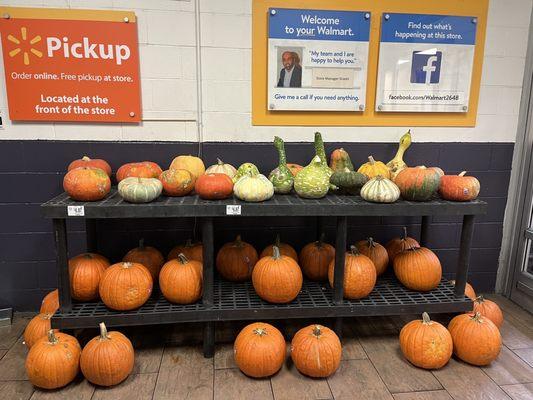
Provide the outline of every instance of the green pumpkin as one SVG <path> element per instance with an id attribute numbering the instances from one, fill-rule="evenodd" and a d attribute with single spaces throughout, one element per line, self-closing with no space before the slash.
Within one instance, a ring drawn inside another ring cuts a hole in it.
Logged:
<path id="1" fill-rule="evenodd" d="M 298 173 L 294 179 L 294 186 L 295 190 L 300 197 L 316 199 L 324 197 L 327 193 L 330 187 L 330 168 L 324 168 L 324 165 L 320 157 L 315 156 L 309 165 L 305 167 Z"/>
<path id="2" fill-rule="evenodd" d="M 259 170 L 258 169 L 254 164 L 250 163 L 243 163 L 237 170 L 237 171 L 233 178 L 233 183 L 235 183 L 242 177 L 246 175 L 259 174 Z"/>
<path id="3" fill-rule="evenodd" d="M 286 156 L 285 152 L 284 143 L 282 139 L 276 136 L 274 139 L 274 145 L 278 151 L 279 157 L 279 166 L 270 173 L 268 178 L 273 184 L 275 193 L 285 194 L 289 193 L 292 189 L 294 181 L 294 178 L 291 172 L 287 166 Z"/>
<path id="4" fill-rule="evenodd" d="M 156 199 L 162 193 L 162 183 L 156 178 L 150 178 L 128 177 L 119 182 L 118 187 L 118 191 L 124 200 L 133 203 L 147 203 Z"/>
<path id="5" fill-rule="evenodd" d="M 344 170 L 338 170 L 334 172 L 330 178 L 330 183 L 336 186 L 350 194 L 358 194 L 360 188 L 369 180 L 365 175 L 355 171 L 351 170 L 347 167 L 345 167 Z"/>
<path id="6" fill-rule="evenodd" d="M 242 176 L 235 184 L 233 189 L 235 197 L 248 202 L 261 202 L 270 199 L 274 193 L 274 188 L 272 183 L 264 175 L 257 173 L 254 174 Z"/>

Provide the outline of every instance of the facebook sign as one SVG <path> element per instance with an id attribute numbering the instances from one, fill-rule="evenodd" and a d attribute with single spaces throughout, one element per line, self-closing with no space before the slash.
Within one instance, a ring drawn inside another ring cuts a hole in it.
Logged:
<path id="1" fill-rule="evenodd" d="M 412 62 L 410 82 L 412 83 L 425 84 L 434 84 L 439 83 L 442 57 L 442 52 L 440 51 L 433 52 L 423 51 L 414 51 L 412 54 Z"/>

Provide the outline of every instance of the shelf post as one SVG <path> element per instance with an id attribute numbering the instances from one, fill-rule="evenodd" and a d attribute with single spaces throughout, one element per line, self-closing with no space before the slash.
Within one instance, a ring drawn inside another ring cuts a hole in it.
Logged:
<path id="1" fill-rule="evenodd" d="M 86 248 L 87 252 L 91 252 L 96 253 L 98 252 L 97 235 L 97 220 L 92 218 L 85 219 L 86 239 Z"/>
<path id="2" fill-rule="evenodd" d="M 459 298 L 464 297 L 464 293 L 467 280 L 471 246 L 473 235 L 474 223 L 475 215 L 464 215 L 463 220 L 460 243 L 459 257 L 455 280 L 455 296 Z"/>
<path id="3" fill-rule="evenodd" d="M 344 279 L 345 257 L 347 237 L 347 216 L 337 217 L 336 226 L 335 258 L 334 279 L 334 285 L 333 300 L 336 305 L 342 303 L 344 292 Z M 335 321 L 335 331 L 339 337 L 342 337 L 342 317 L 337 317 Z"/>
<path id="4" fill-rule="evenodd" d="M 58 286 L 60 309 L 62 313 L 70 312 L 72 309 L 72 300 L 70 290 L 70 283 L 68 265 L 68 250 L 66 226 L 66 221 L 63 217 L 62 219 L 53 219 L 54 238 L 56 255 L 56 264 L 58 276 Z"/>
<path id="5" fill-rule="evenodd" d="M 214 294 L 214 242 L 213 221 L 212 217 L 202 218 L 202 233 L 203 255 L 203 303 L 205 307 L 209 308 L 213 306 Z M 214 332 L 215 326 L 212 321 L 204 323 L 203 342 L 203 347 L 204 357 L 211 358 L 214 356 Z"/>
<path id="6" fill-rule="evenodd" d="M 430 216 L 422 216 L 421 225 L 420 241 L 420 245 L 424 247 L 427 247 L 428 232 Z"/>
<path id="7" fill-rule="evenodd" d="M 316 237 L 319 241 L 322 234 L 323 232 L 324 234 L 324 221 L 323 217 L 319 216 L 317 217 L 316 218 Z"/>

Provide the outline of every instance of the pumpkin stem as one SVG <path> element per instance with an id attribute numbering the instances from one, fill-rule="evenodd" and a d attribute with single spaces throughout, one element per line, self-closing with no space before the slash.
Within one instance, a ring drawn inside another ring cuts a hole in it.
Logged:
<path id="1" fill-rule="evenodd" d="M 86 155 L 82 157 L 82 161 L 90 161 L 91 159 L 87 156 Z"/>
<path id="2" fill-rule="evenodd" d="M 177 258 L 178 258 L 178 259 L 181 263 L 182 264 L 184 265 L 188 263 L 189 261 L 187 257 L 182 253 L 180 253 Z"/>
<path id="3" fill-rule="evenodd" d="M 51 329 L 47 332 L 48 342 L 51 344 L 57 344 L 59 340 L 58 339 L 55 335 L 54 331 L 55 330 Z"/>
<path id="4" fill-rule="evenodd" d="M 407 229 L 405 225 L 403 228 L 403 235 L 402 239 L 405 240 L 407 239 Z"/>
<path id="5" fill-rule="evenodd" d="M 273 248 L 273 253 L 272 257 L 276 260 L 280 258 L 281 256 L 280 250 L 278 246 L 276 245 L 274 245 Z"/>
<path id="6" fill-rule="evenodd" d="M 355 245 L 351 245 L 350 247 L 350 251 L 352 255 L 358 255 L 359 253 L 359 252 L 356 246 Z"/>
<path id="7" fill-rule="evenodd" d="M 133 264 L 132 262 L 122 262 L 122 267 L 128 269 L 126 268 L 130 268 L 134 265 Z"/>
<path id="8" fill-rule="evenodd" d="M 422 317 L 422 319 L 424 324 L 429 324 L 431 321 L 429 316 L 427 312 L 423 312 Z"/>
<path id="9" fill-rule="evenodd" d="M 320 237 L 319 235 L 319 240 L 317 242 L 317 247 L 322 247 L 323 244 L 325 240 L 325 232 L 321 232 Z"/>
<path id="10" fill-rule="evenodd" d="M 367 241 L 368 243 L 368 247 L 375 247 L 375 243 L 372 237 L 368 237 Z"/>
<path id="11" fill-rule="evenodd" d="M 463 171 L 459 174 L 457 175 L 463 177 L 466 173 L 466 171 Z"/>
<path id="12" fill-rule="evenodd" d="M 477 303 L 481 303 L 480 304 L 484 302 L 484 296 L 482 295 L 480 295 L 476 297 L 474 301 Z"/>
<path id="13" fill-rule="evenodd" d="M 143 250 L 144 248 L 144 238 L 141 238 L 139 241 L 139 249 Z"/>
<path id="14" fill-rule="evenodd" d="M 318 338 L 322 335 L 321 326 L 319 325 L 314 325 L 313 330 L 313 335 L 317 338 Z"/>
<path id="15" fill-rule="evenodd" d="M 187 240 L 185 244 L 185 247 L 193 247 L 192 239 L 190 238 L 188 239 Z"/>
<path id="16" fill-rule="evenodd" d="M 99 324 L 100 332 L 100 340 L 104 340 L 109 339 L 108 332 L 106 326 L 104 322 L 102 322 Z"/>
<path id="17" fill-rule="evenodd" d="M 477 312 L 471 317 L 472 320 L 476 322 L 481 323 L 483 320 L 481 313 Z"/>
<path id="18" fill-rule="evenodd" d="M 241 236 L 239 233 L 236 237 L 235 242 L 234 240 L 234 245 L 238 247 L 242 247 L 243 245 L 242 238 L 241 240 Z"/>
<path id="19" fill-rule="evenodd" d="M 224 163 L 221 159 L 217 158 L 217 165 L 222 166 L 220 165 L 224 165 Z"/>
<path id="20" fill-rule="evenodd" d="M 371 154 L 368 158 L 370 164 L 373 165 L 375 164 L 375 160 Z"/>
<path id="21" fill-rule="evenodd" d="M 278 233 L 275 238 L 275 240 L 274 245 L 278 247 L 280 247 L 280 234 Z"/>
<path id="22" fill-rule="evenodd" d="M 262 328 L 257 328 L 253 330 L 253 333 L 259 336 L 263 336 L 267 335 L 266 329 Z"/>

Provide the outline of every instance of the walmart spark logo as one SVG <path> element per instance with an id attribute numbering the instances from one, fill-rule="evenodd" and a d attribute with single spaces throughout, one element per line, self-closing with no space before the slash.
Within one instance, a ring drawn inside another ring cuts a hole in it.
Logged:
<path id="1" fill-rule="evenodd" d="M 7 38 L 9 41 L 19 46 L 9 52 L 9 57 L 15 57 L 22 52 L 24 65 L 30 65 L 30 53 L 39 58 L 43 56 L 42 52 L 32 47 L 34 45 L 42 40 L 41 36 L 39 35 L 34 36 L 30 41 L 29 39 L 29 45 L 27 44 L 28 40 L 28 33 L 26 27 L 21 27 L 21 37 L 20 39 L 10 34 Z"/>

